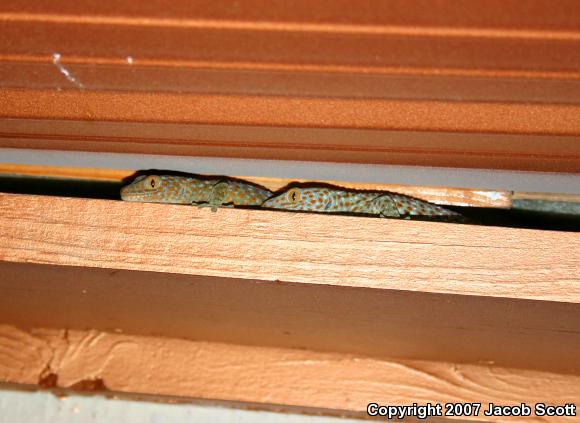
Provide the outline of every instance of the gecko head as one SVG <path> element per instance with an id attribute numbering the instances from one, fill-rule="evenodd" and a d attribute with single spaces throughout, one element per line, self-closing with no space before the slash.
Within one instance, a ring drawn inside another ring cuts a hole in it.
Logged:
<path id="1" fill-rule="evenodd" d="M 323 209 L 328 199 L 328 190 L 319 188 L 300 188 L 294 187 L 274 196 L 267 200 L 262 205 L 263 208 L 268 208 L 289 210 L 312 211 Z"/>
<path id="2" fill-rule="evenodd" d="M 171 176 L 149 175 L 144 175 L 136 178 L 128 185 L 123 187 L 120 192 L 121 198 L 126 201 L 165 202 L 176 202 L 171 200 L 176 197 L 179 190 L 180 181 L 178 177 Z"/>

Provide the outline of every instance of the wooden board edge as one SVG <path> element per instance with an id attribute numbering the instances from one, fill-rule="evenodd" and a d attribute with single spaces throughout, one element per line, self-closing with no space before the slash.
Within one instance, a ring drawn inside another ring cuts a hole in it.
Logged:
<path id="1" fill-rule="evenodd" d="M 353 412 L 364 414 L 369 402 L 384 405 L 438 404 L 455 403 L 482 403 L 478 416 L 468 416 L 469 420 L 502 421 L 506 418 L 482 415 L 489 403 L 508 405 L 528 404 L 534 409 L 537 403 L 557 405 L 573 404 L 580 396 L 580 377 L 574 376 L 494 367 L 490 365 L 464 365 L 457 363 L 376 360 L 364 357 L 310 351 L 242 346 L 100 332 L 91 330 L 83 331 L 36 328 L 26 330 L 7 325 L 0 325 L 0 345 L 5 353 L 0 358 L 0 379 L 5 382 L 54 388 L 68 388 L 80 390 L 190 398 L 272 405 L 324 409 L 336 413 Z M 552 417 L 546 418 L 534 415 L 530 418 L 514 418 L 509 421 L 557 421 Z"/>

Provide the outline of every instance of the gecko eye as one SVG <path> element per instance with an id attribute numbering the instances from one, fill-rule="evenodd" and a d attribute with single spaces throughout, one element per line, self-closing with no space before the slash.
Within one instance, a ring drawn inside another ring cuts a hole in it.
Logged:
<path id="1" fill-rule="evenodd" d="M 299 189 L 295 188 L 292 189 L 287 192 L 287 199 L 290 203 L 295 204 L 299 202 L 301 198 L 301 195 Z"/>
<path id="2" fill-rule="evenodd" d="M 160 184 L 160 179 L 156 176 L 150 176 L 146 179 L 145 184 L 145 189 L 149 190 L 153 190 L 157 188 Z"/>

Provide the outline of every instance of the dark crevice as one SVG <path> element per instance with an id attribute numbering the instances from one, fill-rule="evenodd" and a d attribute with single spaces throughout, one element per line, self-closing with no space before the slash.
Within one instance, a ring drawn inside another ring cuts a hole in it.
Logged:
<path id="1" fill-rule="evenodd" d="M 515 200 L 512 209 L 502 209 L 467 207 L 445 207 L 460 213 L 466 217 L 470 223 L 488 226 L 498 226 L 520 228 L 552 230 L 580 232 L 580 203 L 556 201 L 530 200 Z M 2 175 L 0 179 L 0 192 L 22 194 L 117 200 L 121 201 L 119 191 L 128 181 L 118 182 L 56 178 Z"/>

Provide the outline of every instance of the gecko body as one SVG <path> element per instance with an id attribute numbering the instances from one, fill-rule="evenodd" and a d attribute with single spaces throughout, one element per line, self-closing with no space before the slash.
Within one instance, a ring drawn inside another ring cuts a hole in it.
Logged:
<path id="1" fill-rule="evenodd" d="M 272 195 L 271 191 L 253 184 L 236 180 L 228 180 L 213 178 L 201 178 L 190 176 L 158 175 L 143 175 L 136 178 L 128 185 L 121 189 L 121 198 L 126 201 L 183 204 L 190 204 L 200 206 L 210 206 L 214 211 L 216 207 L 241 206 L 259 206 Z"/>
<path id="2" fill-rule="evenodd" d="M 459 219 L 462 215 L 422 200 L 400 194 L 384 192 L 353 191 L 332 187 L 293 187 L 267 200 L 261 206 L 267 208 L 300 211 L 340 213 L 369 214 L 385 217 L 409 218 L 414 217 Z"/>

